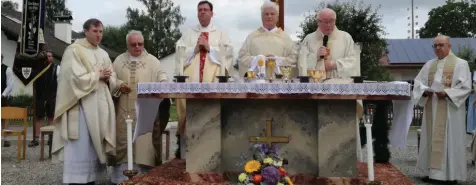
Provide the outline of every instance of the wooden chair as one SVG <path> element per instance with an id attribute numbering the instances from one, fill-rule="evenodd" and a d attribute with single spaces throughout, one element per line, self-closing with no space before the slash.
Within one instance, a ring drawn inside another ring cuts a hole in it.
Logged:
<path id="1" fill-rule="evenodd" d="M 43 161 L 44 157 L 44 149 L 45 141 L 44 136 L 47 135 L 48 135 L 49 139 L 49 144 L 48 142 L 49 148 L 49 158 L 51 158 L 52 154 L 51 156 L 52 146 L 52 142 L 51 144 L 53 137 L 52 139 L 54 128 L 55 128 L 54 125 L 49 125 L 40 128 L 40 161 Z"/>
<path id="2" fill-rule="evenodd" d="M 2 120 L 6 120 L 5 127 L 5 128 L 2 128 L 1 136 L 5 137 L 10 136 L 18 136 L 17 145 L 18 150 L 17 154 L 17 158 L 19 161 L 24 160 L 25 160 L 26 156 L 26 139 L 28 123 L 27 115 L 28 111 L 27 108 L 11 107 L 2 107 L 1 110 L 1 118 Z M 17 120 L 22 118 L 23 122 L 23 129 L 21 130 L 14 130 L 4 129 L 8 127 L 8 120 Z"/>

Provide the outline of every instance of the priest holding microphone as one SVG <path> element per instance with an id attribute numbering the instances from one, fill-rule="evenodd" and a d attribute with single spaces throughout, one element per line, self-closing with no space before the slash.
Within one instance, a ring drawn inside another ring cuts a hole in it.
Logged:
<path id="1" fill-rule="evenodd" d="M 360 63 L 357 58 L 354 47 L 355 47 L 354 42 L 350 34 L 344 31 L 339 30 L 335 25 L 336 19 L 336 14 L 332 9 L 326 8 L 320 11 L 317 15 L 317 19 L 318 29 L 314 32 L 307 35 L 302 42 L 302 43 L 299 55 L 299 65 L 300 75 L 307 76 L 307 70 L 325 70 L 327 74 L 327 78 L 334 78 L 338 77 L 349 78 L 352 76 L 360 76 Z"/>

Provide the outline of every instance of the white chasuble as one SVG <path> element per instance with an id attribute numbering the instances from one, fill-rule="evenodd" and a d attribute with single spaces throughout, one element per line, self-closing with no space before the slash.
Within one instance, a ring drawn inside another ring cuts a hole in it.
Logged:
<path id="1" fill-rule="evenodd" d="M 128 178 L 121 173 L 127 168 L 127 132 L 125 120 L 129 118 L 133 120 L 132 132 L 137 133 L 136 127 L 138 123 L 136 113 L 137 89 L 137 84 L 143 82 L 167 82 L 167 73 L 161 69 L 160 62 L 158 59 L 144 50 L 140 56 L 136 57 L 132 56 L 127 52 L 122 54 L 117 57 L 113 64 L 114 70 L 118 81 L 118 85 L 125 83 L 131 88 L 131 92 L 127 94 L 119 93 L 121 91 L 113 92 L 118 99 L 116 106 L 116 156 L 109 156 L 108 165 L 112 165 L 111 182 L 118 184 Z M 133 140 L 133 161 L 137 170 L 143 172 L 156 165 L 156 152 L 153 144 L 152 129 L 144 134 L 142 134 Z M 158 110 L 153 114 L 142 115 L 144 116 L 156 118 Z M 153 106 L 148 109 L 153 109 L 159 106 L 160 102 Z M 150 123 L 141 123 L 144 124 L 154 124 L 153 121 Z"/>
<path id="2" fill-rule="evenodd" d="M 466 111 L 465 102 L 469 95 L 471 90 L 471 78 L 468 63 L 464 60 L 460 59 L 451 52 L 448 56 L 441 60 L 435 59 L 428 61 L 423 67 L 415 79 L 414 89 L 412 93 L 412 100 L 414 104 L 424 107 L 422 130 L 421 134 L 422 136 L 417 164 L 417 168 L 423 172 L 425 176 L 437 180 L 456 180 L 465 181 L 467 177 L 466 150 L 465 143 L 465 121 Z M 430 97 L 424 97 L 422 96 L 425 91 L 439 92 L 444 91 L 447 95 L 445 99 L 438 98 L 435 94 Z"/>
<path id="3" fill-rule="evenodd" d="M 99 79 L 99 70 L 107 68 L 112 70 L 112 64 L 108 55 L 104 50 L 99 47 L 91 45 L 86 39 L 78 39 L 66 49 L 62 59 L 55 110 L 55 129 L 53 133 L 53 144 L 52 149 L 53 161 L 64 161 L 64 168 L 63 179 L 64 183 L 85 183 L 97 180 L 102 177 L 99 174 L 105 169 L 106 157 L 107 154 L 114 155 L 116 145 L 115 124 L 116 124 L 114 106 L 109 88 L 114 89 L 117 82 L 115 78 L 111 77 L 108 82 L 110 86 L 105 82 Z"/>
<path id="4" fill-rule="evenodd" d="M 328 78 L 348 78 L 352 76 L 360 76 L 360 62 L 356 46 L 350 34 L 346 32 L 334 28 L 334 30 L 329 37 L 327 44 L 327 48 L 329 48 L 330 54 L 327 58 L 336 62 L 336 69 L 329 71 L 333 75 Z M 323 46 L 323 42 L 324 34 L 319 30 L 307 35 L 302 42 L 299 54 L 299 65 L 300 75 L 307 75 L 307 70 L 325 70 L 324 59 L 321 59 L 318 52 L 320 47 Z"/>
<path id="5" fill-rule="evenodd" d="M 294 49 L 294 43 L 291 39 L 289 35 L 280 28 L 275 28 L 272 30 L 268 30 L 262 27 L 261 27 L 248 35 L 241 48 L 239 51 L 238 61 L 239 67 L 239 75 L 237 76 L 243 77 L 250 68 L 255 67 L 258 59 L 264 56 L 271 55 L 276 58 L 276 66 L 280 65 L 284 65 L 291 66 L 295 67 L 297 61 Z M 297 77 L 297 74 L 292 75 Z"/>
<path id="6" fill-rule="evenodd" d="M 221 76 L 221 69 L 224 68 L 226 75 L 231 76 L 231 73 L 233 65 L 233 50 L 232 43 L 227 33 L 217 27 L 213 24 L 211 24 L 206 27 L 199 25 L 186 30 L 176 44 L 175 71 L 175 75 L 183 75 L 188 76 L 187 82 L 206 83 L 217 82 L 216 76 Z M 177 110 L 178 124 L 177 134 L 182 137 L 180 146 L 182 159 L 185 159 L 186 147 L 185 143 L 186 141 L 185 134 L 186 99 L 176 99 L 175 102 Z M 202 35 L 206 36 L 210 49 L 208 52 L 199 51 L 198 53 L 195 53 L 195 49 L 197 45 L 198 39 Z M 226 50 L 222 50 L 224 45 Z"/>

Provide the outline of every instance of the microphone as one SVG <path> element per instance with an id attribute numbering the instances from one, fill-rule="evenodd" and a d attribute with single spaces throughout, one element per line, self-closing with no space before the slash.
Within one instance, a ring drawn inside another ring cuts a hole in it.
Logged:
<path id="1" fill-rule="evenodd" d="M 325 35 L 323 39 L 323 46 L 326 47 L 327 47 L 328 37 L 328 35 Z M 322 56 L 320 56 L 321 59 L 325 59 L 324 58 L 323 54 Z"/>

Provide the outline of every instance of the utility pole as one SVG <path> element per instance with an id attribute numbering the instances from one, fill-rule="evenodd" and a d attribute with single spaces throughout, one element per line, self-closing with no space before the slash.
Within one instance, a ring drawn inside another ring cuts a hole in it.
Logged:
<path id="1" fill-rule="evenodd" d="M 284 29 L 284 0 L 272 0 L 270 1 L 276 3 L 279 7 L 279 20 L 277 26 L 278 27 L 282 29 L 283 31 Z"/>
<path id="2" fill-rule="evenodd" d="M 415 33 L 418 33 L 419 31 L 419 29 L 415 29 L 415 26 L 419 25 L 416 19 L 418 19 L 418 15 L 415 15 L 415 9 L 418 9 L 418 6 L 415 7 L 414 4 L 414 0 L 411 0 L 411 10 L 409 9 L 407 9 L 407 11 L 411 11 L 410 13 L 410 17 L 408 17 L 408 21 L 409 19 L 410 23 L 408 23 L 408 25 L 410 27 L 410 31 L 409 29 L 408 32 L 410 36 L 407 38 L 415 39 Z M 418 35 L 417 36 L 418 38 Z"/>

